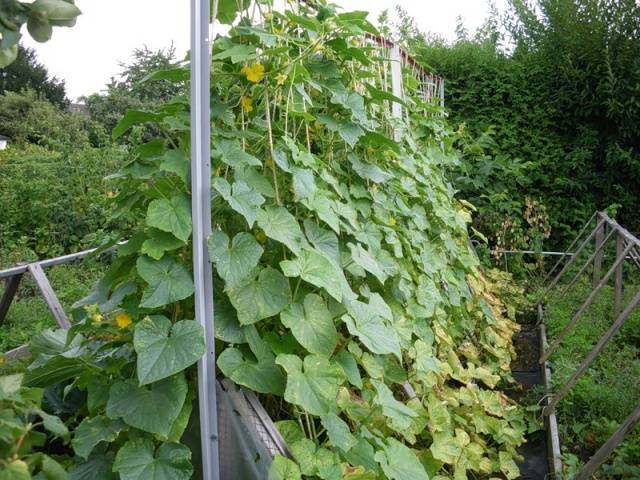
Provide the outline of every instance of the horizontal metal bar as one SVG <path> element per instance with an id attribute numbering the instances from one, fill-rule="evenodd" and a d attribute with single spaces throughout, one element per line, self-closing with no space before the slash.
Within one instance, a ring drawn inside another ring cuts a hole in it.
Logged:
<path id="1" fill-rule="evenodd" d="M 565 252 L 545 251 L 523 250 L 491 250 L 491 254 L 537 254 L 547 256 L 573 256 L 574 253 Z"/>
<path id="2" fill-rule="evenodd" d="M 39 264 L 41 268 L 46 268 L 70 262 L 84 258 L 100 249 L 102 247 L 98 247 L 79 252 L 62 256 L 35 262 L 31 262 L 34 264 Z M 0 271 L 0 279 L 6 278 L 25 273 L 28 271 L 30 264 L 23 264 Z M 106 252 L 110 251 L 118 246 L 126 244 L 126 242 L 120 242 L 116 245 L 104 251 Z"/>

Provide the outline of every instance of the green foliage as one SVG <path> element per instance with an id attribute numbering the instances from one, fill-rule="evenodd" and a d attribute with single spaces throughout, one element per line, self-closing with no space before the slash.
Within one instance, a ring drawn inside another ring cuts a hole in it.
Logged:
<path id="1" fill-rule="evenodd" d="M 134 50 L 130 63 L 122 63 L 120 66 L 122 70 L 118 76 L 111 79 L 105 93 L 96 93 L 82 99 L 86 104 L 93 118 L 100 122 L 107 131 L 111 131 L 125 114 L 130 110 L 152 110 L 180 93 L 184 93 L 185 81 L 175 83 L 171 78 L 163 79 L 161 74 L 175 63 L 175 50 L 172 46 L 166 49 L 152 51 L 145 46 Z M 151 81 L 147 78 L 154 72 L 157 80 Z M 184 75 L 180 80 L 186 80 L 189 75 Z"/>
<path id="2" fill-rule="evenodd" d="M 55 105 L 63 107 L 69 103 L 66 97 L 65 84 L 64 80 L 59 80 L 55 77 L 51 78 L 45 66 L 37 62 L 36 52 L 32 49 L 19 46 L 17 59 L 3 70 L 0 79 L 0 95 L 7 91 L 16 92 L 20 92 L 26 89 L 33 91 Z"/>
<path id="3" fill-rule="evenodd" d="M 18 43 L 21 36 L 21 29 L 26 24 L 27 29 L 32 38 L 39 42 L 46 42 L 51 38 L 54 26 L 59 27 L 72 27 L 81 12 L 74 4 L 74 0 L 36 0 L 32 2 L 24 2 L 16 0 L 4 0 L 0 5 L 0 69 L 10 65 L 18 57 Z"/>
<path id="4" fill-rule="evenodd" d="M 67 112 L 43 98 L 31 90 L 25 90 L 19 93 L 7 91 L 0 96 L 0 132 L 10 138 L 12 143 L 37 145 L 56 151 L 69 150 L 72 146 L 77 148 L 89 144 L 92 125 L 90 120 L 83 116 Z"/>
<path id="5" fill-rule="evenodd" d="M 478 169 L 476 160 L 462 162 L 463 176 L 478 174 L 481 180 L 477 185 L 455 183 L 464 191 L 475 190 L 474 197 L 493 197 L 508 205 L 521 206 L 526 195 L 542 203 L 547 209 L 553 234 L 552 245 L 564 245 L 593 212 L 615 203 L 622 205 L 618 218 L 630 228 L 637 231 L 640 222 L 635 205 L 640 192 L 634 179 L 639 165 L 640 132 L 637 122 L 630 120 L 639 116 L 640 40 L 640 8 L 634 0 L 537 0 L 533 2 L 514 0 L 504 21 L 494 15 L 474 37 L 462 33 L 453 44 L 411 33 L 404 37 L 420 58 L 446 79 L 446 103 L 454 123 L 465 124 L 472 138 L 482 137 L 488 129 L 493 129 L 495 143 L 484 150 L 495 174 L 508 165 L 506 180 L 494 185 L 483 180 L 486 173 Z M 501 213 L 494 204 L 487 208 L 481 203 L 479 215 Z M 483 229 L 489 237 L 497 230 Z M 525 164 L 526 172 L 517 172 Z M 502 39 L 505 28 L 509 35 Z"/>
<path id="6" fill-rule="evenodd" d="M 636 386 L 640 375 L 640 366 L 637 361 L 640 350 L 640 339 L 637 333 L 640 322 L 640 312 L 634 312 L 619 332 L 579 380 L 559 406 L 558 415 L 561 437 L 569 476 L 578 471 L 582 464 L 610 437 L 620 424 L 640 403 L 640 395 Z M 564 384 L 569 377 L 611 324 L 613 311 L 613 287 L 604 287 L 593 304 L 551 359 L 554 367 L 553 380 L 556 388 Z M 550 298 L 545 314 L 550 340 L 556 336 L 572 316 L 591 290 L 590 284 L 582 282 L 562 296 L 556 294 Z M 640 432 L 634 430 L 599 471 L 597 478 L 605 479 L 637 476 L 640 472 L 637 467 L 640 463 Z M 626 283 L 625 301 L 629 301 L 636 289 L 634 283 Z"/>
<path id="7" fill-rule="evenodd" d="M 37 475 L 41 478 L 60 479 L 68 478 L 66 472 L 62 465 L 52 457 L 36 450 L 44 445 L 48 434 L 51 442 L 55 438 L 65 441 L 69 436 L 68 429 L 58 417 L 47 413 L 41 408 L 43 393 L 41 389 L 24 387 L 22 374 L 15 374 L 0 377 L 0 480 L 29 480 Z"/>
<path id="8" fill-rule="evenodd" d="M 385 87 L 372 50 L 357 46 L 364 32 L 376 33 L 363 12 L 339 13 L 327 5 L 316 11 L 303 6 L 300 13 L 268 11 L 260 25 L 249 26 L 247 18 L 213 43 L 214 71 L 219 73 L 212 92 L 214 233 L 208 243 L 214 267 L 219 370 L 236 382 L 272 398 L 273 415 L 294 420 L 284 432 L 295 461 L 276 457 L 269 478 L 348 478 L 391 479 L 501 475 L 517 478 L 514 458 L 528 428 L 523 411 L 499 389 L 510 382 L 509 365 L 514 353 L 510 338 L 517 326 L 502 315 L 500 304 L 489 292 L 467 241 L 468 214 L 443 176 L 442 166 L 453 162 L 456 154 L 439 108 L 410 97 L 403 100 L 412 118 L 401 122 L 402 138 L 394 142 L 391 103 L 399 100 L 379 93 Z M 51 384 L 80 399 L 73 412 L 71 476 L 85 479 L 90 472 L 115 472 L 123 479 L 190 478 L 190 452 L 181 442 L 196 391 L 191 369 L 204 350 L 202 330 L 194 321 L 188 170 L 189 134 L 188 101 L 178 96 L 151 111 L 128 113 L 114 130 L 114 138 L 141 126 L 161 135 L 130 148 L 130 159 L 118 175 L 114 223 L 128 243 L 118 248 L 114 262 L 89 296 L 75 305 L 73 327 L 68 331 L 44 331 L 30 342 L 34 359 L 25 377 L 30 386 Z M 152 77 L 182 83 L 182 66 Z M 413 389 L 415 398 L 407 398 L 403 392 Z"/>
<path id="9" fill-rule="evenodd" d="M 94 149 L 89 147 L 79 148 L 72 152 L 56 153 L 37 146 L 11 146 L 0 154 L 0 248 L 5 266 L 10 263 L 9 252 L 30 250 L 40 257 L 52 257 L 63 253 L 93 246 L 99 243 L 109 228 L 109 197 L 114 195 L 114 185 L 102 179 L 122 165 L 123 152 L 115 148 Z M 28 260 L 27 256 L 12 255 L 14 262 Z"/>

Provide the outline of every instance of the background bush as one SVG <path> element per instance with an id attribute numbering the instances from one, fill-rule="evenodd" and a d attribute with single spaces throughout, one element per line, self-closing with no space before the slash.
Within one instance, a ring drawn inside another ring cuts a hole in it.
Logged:
<path id="1" fill-rule="evenodd" d="M 507 164 L 504 181 L 491 184 L 492 177 L 475 168 L 473 155 L 460 159 L 479 181 L 474 185 L 457 183 L 466 195 L 484 199 L 480 204 L 480 216 L 504 215 L 502 203 L 487 200 L 500 194 L 507 203 L 523 204 L 527 195 L 546 206 L 553 233 L 549 245 L 564 247 L 577 228 L 597 209 L 603 209 L 612 204 L 620 204 L 619 220 L 633 231 L 640 230 L 640 212 L 637 207 L 640 185 L 636 180 L 640 171 L 640 22 L 640 7 L 635 0 L 511 0 L 507 14 L 501 17 L 495 12 L 473 37 L 460 25 L 457 39 L 451 43 L 418 32 L 412 19 L 402 14 L 396 32 L 421 60 L 446 79 L 446 104 L 454 123 L 464 126 L 473 139 L 491 132 L 493 143 L 481 145 L 484 152 L 498 164 Z M 488 234 L 494 233 L 501 223 L 480 223 Z M 524 164 L 529 165 L 525 173 L 519 168 Z"/>
<path id="2" fill-rule="evenodd" d="M 0 240 L 1 263 L 10 264 L 20 260 L 26 260 L 31 250 L 40 258 L 57 256 L 65 252 L 80 250 L 98 244 L 109 227 L 109 197 L 113 195 L 108 182 L 104 181 L 104 177 L 116 171 L 122 160 L 123 151 L 115 147 L 97 149 L 87 146 L 70 152 L 56 152 L 34 145 L 12 147 L 0 153 Z"/>

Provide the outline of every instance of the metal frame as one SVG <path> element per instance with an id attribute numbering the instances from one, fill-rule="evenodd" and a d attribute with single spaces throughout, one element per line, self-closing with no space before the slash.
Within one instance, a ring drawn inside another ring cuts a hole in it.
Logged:
<path id="1" fill-rule="evenodd" d="M 584 302 L 556 338 L 551 346 L 543 348 L 539 362 L 546 371 L 547 361 L 574 327 L 608 281 L 614 276 L 614 312 L 615 320 L 580 364 L 567 382 L 554 395 L 551 390 L 551 385 L 547 383 L 547 393 L 552 395 L 551 399 L 545 398 L 543 414 L 548 420 L 555 419 L 555 412 L 558 405 L 622 326 L 631 314 L 640 304 L 640 289 L 622 311 L 623 271 L 625 260 L 631 259 L 636 267 L 640 268 L 639 256 L 640 240 L 634 236 L 603 212 L 596 212 L 578 235 L 569 248 L 552 269 L 550 273 L 560 266 L 565 258 L 570 255 L 570 259 L 553 279 L 542 295 L 541 302 L 545 299 L 547 295 L 558 283 L 588 244 L 595 238 L 594 251 L 561 292 L 563 295 L 579 279 L 589 266 L 593 265 L 593 288 Z M 640 422 L 640 405 L 638 405 L 617 430 L 593 456 L 576 477 L 576 480 L 587 480 L 601 466 L 629 432 Z M 604 276 L 601 275 L 604 258 L 604 248 L 612 238 L 615 238 L 616 248 L 615 260 Z M 597 225 L 571 256 L 569 251 L 581 238 L 595 217 Z M 539 322 L 542 329 L 542 303 L 538 304 Z"/>
<path id="2" fill-rule="evenodd" d="M 216 480 L 220 479 L 215 355 L 213 281 L 212 266 L 209 259 L 207 244 L 208 238 L 211 234 L 211 162 L 210 83 L 211 68 L 210 47 L 210 0 L 191 0 L 191 138 L 191 178 L 193 241 L 193 268 L 195 291 L 195 318 L 202 326 L 204 331 L 206 351 L 197 364 L 198 378 L 198 401 L 200 417 L 200 426 L 203 476 L 204 480 Z"/>
<path id="3" fill-rule="evenodd" d="M 23 276 L 28 273 L 32 276 L 57 324 L 61 328 L 66 329 L 70 328 L 70 323 L 44 271 L 45 268 L 70 262 L 84 258 L 90 254 L 95 252 L 99 249 L 91 249 L 76 253 L 37 262 L 27 264 L 23 264 L 0 271 L 0 279 L 5 279 L 6 285 L 5 290 L 0 301 L 0 326 L 3 324 Z"/>

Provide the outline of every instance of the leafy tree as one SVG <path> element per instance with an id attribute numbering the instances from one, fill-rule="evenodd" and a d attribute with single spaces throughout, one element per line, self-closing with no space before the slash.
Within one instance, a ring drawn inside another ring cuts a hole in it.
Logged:
<path id="1" fill-rule="evenodd" d="M 51 78 L 45 66 L 41 64 L 37 61 L 36 52 L 32 49 L 19 46 L 17 58 L 14 62 L 2 70 L 0 74 L 0 94 L 8 91 L 19 92 L 25 89 L 30 89 L 43 96 L 54 104 L 61 106 L 65 106 L 69 103 L 66 94 L 64 80 L 59 80 L 55 77 Z"/>
<path id="2" fill-rule="evenodd" d="M 552 244 L 563 245 L 595 209 L 603 209 L 614 203 L 620 203 L 619 220 L 635 231 L 640 228 L 640 215 L 635 205 L 640 194 L 640 188 L 635 180 L 640 172 L 640 45 L 640 7 L 634 0 L 513 0 L 505 18 L 500 18 L 495 12 L 475 35 L 461 34 L 458 39 L 450 43 L 414 35 L 407 42 L 418 57 L 446 79 L 446 104 L 455 123 L 464 124 L 471 135 L 476 137 L 493 128 L 495 144 L 484 152 L 492 156 L 529 164 L 527 185 L 523 187 L 520 182 L 488 184 L 488 191 L 476 190 L 472 196 L 500 194 L 510 201 L 518 201 L 523 206 L 526 195 L 543 202 L 549 215 L 553 231 Z"/>
<path id="3" fill-rule="evenodd" d="M 80 147 L 89 143 L 89 134 L 86 127 L 89 120 L 80 115 L 70 113 L 56 106 L 32 90 L 26 90 L 20 93 L 6 91 L 0 98 L 0 133 L 8 136 L 15 142 L 25 144 L 29 143 L 46 147 L 52 150 L 59 151 L 73 147 Z"/>
<path id="4" fill-rule="evenodd" d="M 148 82 L 144 81 L 147 76 L 156 71 L 165 70 L 175 63 L 175 49 L 172 45 L 168 48 L 154 51 L 145 46 L 134 50 L 131 62 L 120 64 L 122 71 L 117 77 L 113 77 L 107 87 L 106 92 L 93 94 L 83 98 L 93 117 L 102 123 L 108 131 L 112 130 L 125 113 L 129 110 L 150 110 L 184 91 L 184 84 L 178 84 L 163 80 Z"/>

